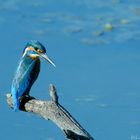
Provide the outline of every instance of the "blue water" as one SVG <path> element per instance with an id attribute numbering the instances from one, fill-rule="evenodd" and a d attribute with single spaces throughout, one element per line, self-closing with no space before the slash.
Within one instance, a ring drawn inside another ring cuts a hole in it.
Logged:
<path id="1" fill-rule="evenodd" d="M 5 94 L 10 91 L 11 82 L 19 59 L 21 57 L 24 46 L 29 40 L 34 39 L 38 40 L 46 46 L 48 56 L 54 61 L 57 67 L 53 67 L 42 59 L 42 66 L 40 75 L 33 87 L 30 94 L 35 97 L 41 99 L 50 99 L 48 89 L 49 84 L 53 83 L 57 88 L 60 104 L 64 106 L 93 137 L 97 140 L 137 140 L 136 137 L 140 139 L 140 51 L 140 5 L 139 0 L 110 0 L 106 1 L 100 0 L 44 0 L 31 0 L 28 2 L 16 0 L 0 0 L 0 50 L 0 99 L 0 139 L 8 140 L 10 139 L 19 140 L 29 139 L 42 140 L 61 140 L 65 138 L 62 133 L 51 121 L 46 121 L 34 115 L 22 112 L 15 113 L 8 107 Z M 105 28 L 106 24 L 111 24 L 113 28 L 109 31 Z"/>

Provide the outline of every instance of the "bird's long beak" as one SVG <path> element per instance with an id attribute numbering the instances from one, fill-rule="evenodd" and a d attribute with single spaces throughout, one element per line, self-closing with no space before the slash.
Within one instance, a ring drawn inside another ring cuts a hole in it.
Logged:
<path id="1" fill-rule="evenodd" d="M 55 67 L 57 66 L 49 59 L 49 57 L 45 54 L 40 54 L 41 58 L 42 57 Z"/>

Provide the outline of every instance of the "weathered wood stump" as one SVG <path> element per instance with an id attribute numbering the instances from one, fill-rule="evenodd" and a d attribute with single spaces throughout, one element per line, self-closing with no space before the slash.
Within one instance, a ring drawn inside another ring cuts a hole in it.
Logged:
<path id="1" fill-rule="evenodd" d="M 43 118 L 47 120 L 50 120 L 54 122 L 64 133 L 67 138 L 73 140 L 93 140 L 93 139 L 89 133 L 76 121 L 66 109 L 59 104 L 58 99 L 57 93 L 55 87 L 51 84 L 49 89 L 50 91 L 51 100 L 49 101 L 44 101 L 36 99 L 33 97 L 23 97 L 20 104 L 20 108 L 18 108 L 22 111 L 31 112 L 42 117 Z M 12 94 L 7 94 L 7 101 L 10 107 L 13 108 Z"/>

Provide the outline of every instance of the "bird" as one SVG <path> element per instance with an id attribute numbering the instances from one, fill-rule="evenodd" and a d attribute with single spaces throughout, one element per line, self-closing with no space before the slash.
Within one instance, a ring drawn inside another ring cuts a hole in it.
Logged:
<path id="1" fill-rule="evenodd" d="M 30 40 L 26 45 L 23 51 L 23 53 L 19 61 L 19 63 L 14 76 L 13 81 L 12 79 L 11 92 L 12 96 L 13 104 L 14 111 L 18 111 L 19 109 L 20 104 L 20 100 L 25 96 L 29 96 L 29 93 L 32 86 L 37 79 L 40 72 L 40 58 L 44 58 L 46 60 L 55 67 L 55 65 L 52 60 L 48 57 L 46 53 L 46 49 L 39 41 L 35 40 Z"/>

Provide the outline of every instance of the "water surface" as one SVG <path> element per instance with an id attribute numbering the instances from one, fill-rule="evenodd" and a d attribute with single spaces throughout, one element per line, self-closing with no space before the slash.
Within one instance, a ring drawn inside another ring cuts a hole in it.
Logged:
<path id="1" fill-rule="evenodd" d="M 22 112 L 15 113 L 7 106 L 5 94 L 10 91 L 11 81 L 19 59 L 21 57 L 24 46 L 30 39 L 36 39 L 43 43 L 47 49 L 47 53 L 55 62 L 57 67 L 54 68 L 44 61 L 42 61 L 42 66 L 40 75 L 33 87 L 30 94 L 40 99 L 49 99 L 48 87 L 51 82 L 56 85 L 60 102 L 96 140 L 125 140 L 130 140 L 134 136 L 140 137 L 140 93 L 140 47 L 140 8 L 138 0 L 108 0 L 107 2 L 102 0 L 59 0 L 45 0 L 31 0 L 28 2 L 17 0 L 8 0 L 6 1 L 0 0 L 0 40 L 1 44 L 0 59 L 1 63 L 0 72 L 0 88 L 0 138 L 6 140 L 12 139 L 19 140 L 27 139 L 52 140 L 60 140 L 65 138 L 61 132 L 52 122 L 46 121 L 36 116 Z M 112 28 L 107 28 L 108 24 Z"/>

